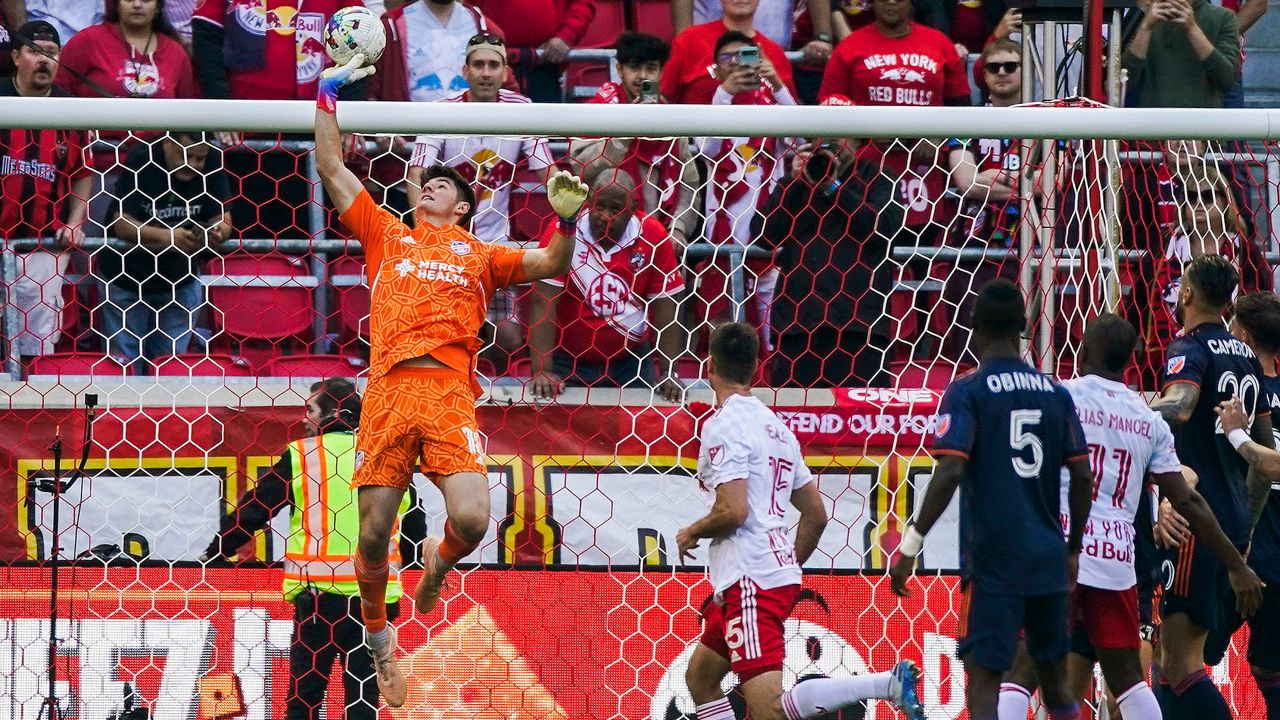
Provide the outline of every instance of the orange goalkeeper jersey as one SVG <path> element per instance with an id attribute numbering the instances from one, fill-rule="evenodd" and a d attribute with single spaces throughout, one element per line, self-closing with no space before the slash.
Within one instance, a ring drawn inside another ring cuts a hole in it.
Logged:
<path id="1" fill-rule="evenodd" d="M 348 210 L 339 217 L 364 247 L 371 291 L 370 333 L 371 355 L 369 378 L 377 381 L 399 362 L 429 354 L 447 366 L 473 377 L 474 358 L 481 345 L 478 334 L 494 289 L 524 281 L 523 252 L 480 241 L 458 225 L 409 227 L 375 203 L 367 191 L 362 190 Z"/>

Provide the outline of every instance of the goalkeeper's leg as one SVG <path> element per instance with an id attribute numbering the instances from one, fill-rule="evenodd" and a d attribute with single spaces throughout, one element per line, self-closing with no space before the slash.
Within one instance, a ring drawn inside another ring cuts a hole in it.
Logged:
<path id="1" fill-rule="evenodd" d="M 415 603 L 419 613 L 429 613 L 438 602 L 446 575 L 460 560 L 473 552 L 482 541 L 490 521 L 490 502 L 487 476 L 478 472 L 461 472 L 440 477 L 436 482 L 444 497 L 447 518 L 445 523 L 443 539 L 430 538 L 424 547 L 423 558 L 424 572 L 415 592 Z"/>

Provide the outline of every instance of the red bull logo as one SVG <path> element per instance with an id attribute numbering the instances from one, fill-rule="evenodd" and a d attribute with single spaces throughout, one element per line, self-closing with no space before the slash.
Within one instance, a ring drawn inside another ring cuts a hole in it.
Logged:
<path id="1" fill-rule="evenodd" d="M 317 79 L 325 66 L 327 57 L 323 37 L 326 21 L 324 15 L 317 13 L 298 13 L 292 17 L 295 36 L 297 71 L 297 77 L 300 82 L 307 82 Z"/>
<path id="2" fill-rule="evenodd" d="M 160 89 L 160 77 L 157 67 L 149 63 L 131 63 L 126 64 L 123 74 L 122 83 L 131 96 L 150 97 L 154 96 Z"/>
<path id="3" fill-rule="evenodd" d="M 245 30 L 256 35 L 264 35 L 267 28 L 267 12 L 265 0 L 228 0 L 228 15 L 232 16 L 237 24 Z"/>

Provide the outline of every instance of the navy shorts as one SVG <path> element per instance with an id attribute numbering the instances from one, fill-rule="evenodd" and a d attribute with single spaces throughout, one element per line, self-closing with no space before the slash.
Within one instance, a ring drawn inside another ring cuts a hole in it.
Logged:
<path id="1" fill-rule="evenodd" d="M 1068 596 L 1066 592 L 1028 596 L 1021 596 L 985 593 L 971 581 L 964 589 L 960 620 L 960 642 L 956 654 L 964 661 L 972 660 L 991 671 L 1004 672 L 1011 668 L 1019 640 L 1024 630 L 1029 655 L 1037 661 L 1046 662 L 1061 660 L 1069 652 L 1068 613 Z"/>
<path id="2" fill-rule="evenodd" d="M 1161 566 L 1164 592 L 1162 598 L 1161 617 L 1166 618 L 1176 613 L 1186 613 L 1191 621 L 1201 628 L 1212 631 L 1220 620 L 1222 613 L 1220 598 L 1232 596 L 1226 570 L 1212 553 L 1197 541 L 1193 536 L 1176 548 L 1165 551 Z"/>
<path id="3" fill-rule="evenodd" d="M 1280 671 L 1280 585 L 1268 584 L 1263 591 L 1263 603 L 1252 617 L 1247 619 L 1242 618 L 1236 610 L 1234 594 L 1228 584 L 1225 593 L 1220 599 L 1221 614 L 1215 627 L 1211 629 L 1205 644 L 1205 659 L 1207 664 L 1217 665 L 1225 655 L 1233 636 L 1246 621 L 1250 629 L 1247 659 L 1250 664 L 1269 671 Z"/>

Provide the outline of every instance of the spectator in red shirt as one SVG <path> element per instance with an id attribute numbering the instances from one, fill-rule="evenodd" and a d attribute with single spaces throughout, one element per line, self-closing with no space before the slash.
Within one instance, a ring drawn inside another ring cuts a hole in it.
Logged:
<path id="1" fill-rule="evenodd" d="M 570 140 L 570 156 L 582 166 L 580 177 L 593 177 L 607 168 L 617 168 L 640 181 L 636 201 L 642 210 L 668 227 L 678 248 L 682 248 L 695 238 L 699 219 L 692 209 L 699 181 L 696 165 L 692 161 L 689 138 L 660 139 L 624 138 Z M 605 83 L 588 103 L 611 104 L 665 103 L 657 87 L 664 67 L 671 49 L 661 38 L 648 34 L 629 32 L 618 37 L 616 48 L 620 83 Z"/>
<path id="2" fill-rule="evenodd" d="M 521 91 L 535 102 L 561 102 L 560 74 L 568 52 L 582 40 L 596 12 L 595 0 L 474 0 L 476 6 L 501 26 L 507 29 L 507 42 L 512 51 L 512 70 Z"/>
<path id="3" fill-rule="evenodd" d="M 162 13 L 160 0 L 112 0 L 107 6 L 104 22 L 81 31 L 68 41 L 60 59 L 62 70 L 57 83 L 71 94 L 83 97 L 97 97 L 106 90 L 116 97 L 192 98 L 196 96 L 192 66 L 178 35 Z"/>
<path id="4" fill-rule="evenodd" d="M 963 60 L 952 42 L 943 33 L 911 21 L 912 0 L 873 0 L 874 23 L 853 32 L 837 46 L 826 68 L 820 92 L 821 99 L 842 94 L 858 105 L 913 106 L 970 105 L 970 91 Z"/>
<path id="5" fill-rule="evenodd" d="M 320 73 L 330 64 L 323 43 L 323 31 L 331 15 L 341 7 L 362 5 L 354 0 L 204 0 L 196 10 L 191 23 L 195 73 L 205 98 L 289 100 L 315 98 Z M 230 181 L 232 196 L 246 199 L 233 207 L 233 225 L 247 238 L 308 238 L 311 233 L 310 207 L 313 187 L 307 179 L 305 155 L 286 150 L 256 150 L 232 146 L 224 155 L 224 168 Z M 362 99 L 364 89 L 358 84 L 342 89 L 341 99 Z M 225 145 L 239 145 L 242 135 L 237 132 L 222 132 L 216 136 Z"/>
<path id="6" fill-rule="evenodd" d="M 87 201 L 92 189 L 92 172 L 84 165 L 86 140 L 83 131 L 10 129 L 0 134 L 0 238 L 6 241 L 28 238 L 54 239 L 61 245 L 75 245 L 84 239 L 83 224 L 87 215 Z M 51 353 L 60 335 L 63 284 L 70 253 L 42 248 L 16 254 L 17 275 L 9 289 L 8 303 L 23 319 L 23 330 L 10 340 L 17 355 L 28 357 Z M 65 92 L 53 85 L 61 46 L 58 32 L 46 21 L 32 21 L 19 28 L 12 55 L 16 68 L 14 75 L 0 80 L 0 104 L 3 97 L 33 97 L 66 96 Z"/>
<path id="7" fill-rule="evenodd" d="M 952 42 L 942 33 L 911 20 L 911 0 L 872 0 L 875 22 L 851 33 L 837 47 L 825 71 L 820 93 L 824 100 L 833 96 L 845 96 L 858 105 L 913 106 L 969 105 L 970 91 L 963 60 Z M 912 231 L 908 244 L 934 244 L 939 241 L 948 209 L 942 200 L 946 185 L 945 152 L 932 141 L 905 139 L 891 144 L 870 143 L 861 150 L 866 154 L 883 153 L 886 172 L 899 180 L 898 198 L 907 208 L 905 226 Z"/>
<path id="8" fill-rule="evenodd" d="M 60 59 L 61 68 L 57 83 L 70 94 L 83 97 L 99 97 L 105 92 L 117 97 L 148 98 L 192 98 L 197 94 L 190 60 L 177 34 L 161 11 L 161 0 L 110 0 L 106 8 L 105 21 L 81 31 L 67 42 Z M 111 133 L 123 138 L 125 133 Z"/>
<path id="9" fill-rule="evenodd" d="M 642 383 L 654 387 L 661 397 L 677 403 L 684 391 L 673 370 L 681 348 L 681 331 L 676 319 L 676 296 L 684 290 L 684 282 L 673 247 L 661 222 L 634 211 L 635 181 L 623 173 L 606 171 L 594 178 L 589 209 L 578 221 L 578 237 L 568 275 L 536 283 L 530 310 L 531 320 L 530 341 L 533 376 L 529 384 L 535 398 L 552 399 L 567 385 L 625 387 Z M 653 354 L 650 342 L 656 330 L 658 351 Z M 541 243 L 549 243 L 553 229 L 548 226 Z"/>
<path id="10" fill-rule="evenodd" d="M 723 16 L 717 20 L 690 27 L 675 37 L 670 58 L 663 70 L 661 85 L 662 94 L 671 102 L 685 104 L 710 104 L 720 82 L 714 72 L 715 47 L 721 36 L 730 31 L 740 32 L 752 39 L 759 48 L 762 57 L 768 60 L 777 71 L 782 82 L 794 97 L 795 88 L 792 70 L 782 47 L 759 32 L 754 26 L 754 18 L 760 0 L 721 0 Z"/>

